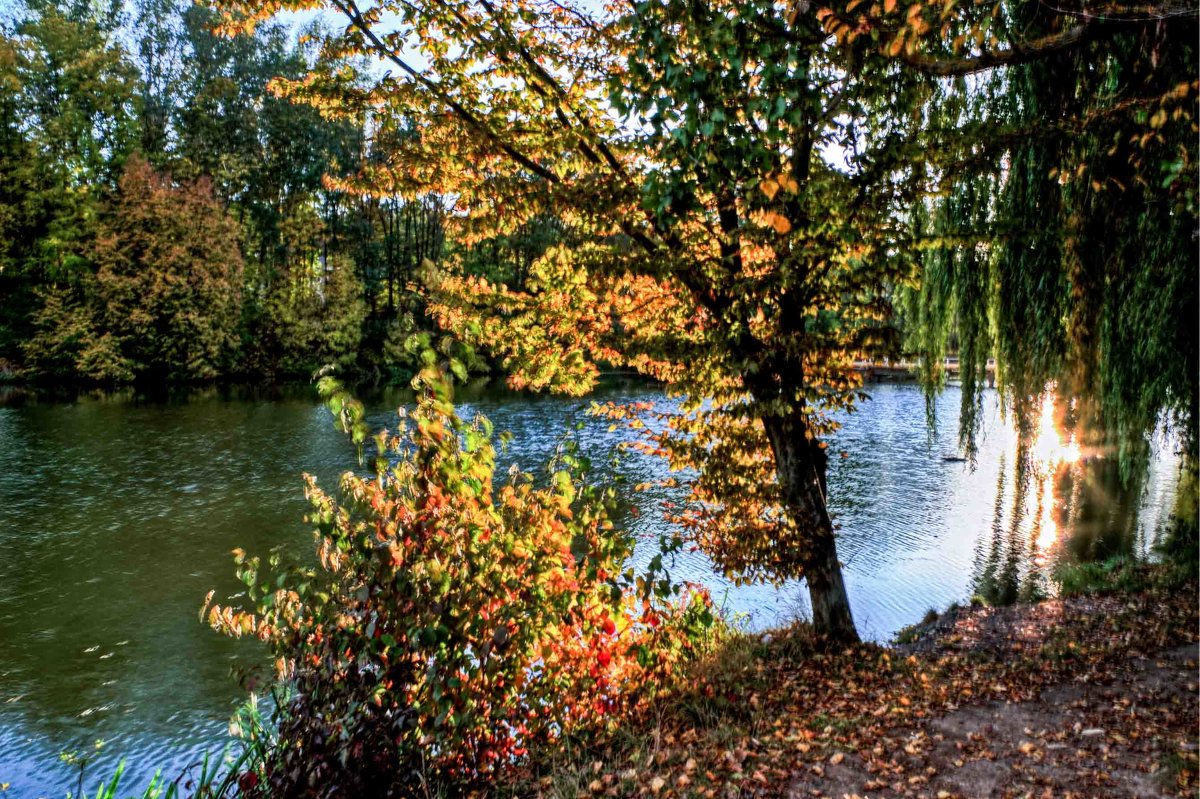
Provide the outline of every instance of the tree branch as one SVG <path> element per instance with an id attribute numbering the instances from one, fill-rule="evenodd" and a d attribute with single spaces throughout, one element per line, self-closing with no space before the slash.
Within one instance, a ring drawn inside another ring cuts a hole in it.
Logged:
<path id="1" fill-rule="evenodd" d="M 998 67 L 1030 62 L 1073 48 L 1085 42 L 1096 25 L 1088 22 L 1064 31 L 1024 43 L 1014 42 L 1005 50 L 983 53 L 978 56 L 950 60 L 916 54 L 903 54 L 900 59 L 907 65 L 925 74 L 943 77 L 963 76 Z"/>
<path id="2" fill-rule="evenodd" d="M 488 0 L 480 0 L 481 5 L 500 24 L 512 47 L 533 75 L 553 93 L 557 101 L 555 109 L 556 116 L 565 128 L 578 136 L 580 149 L 583 155 L 594 163 L 600 163 L 600 156 L 614 174 L 628 184 L 632 184 L 630 178 L 623 166 L 600 135 L 596 133 L 587 119 L 571 106 L 571 114 L 577 121 L 585 135 L 579 135 L 563 111 L 563 105 L 567 99 L 567 92 L 559 83 L 530 53 L 502 20 L 493 4 Z"/>
<path id="3" fill-rule="evenodd" d="M 414 80 L 427 89 L 439 100 L 444 103 L 471 128 L 496 146 L 518 164 L 551 183 L 558 183 L 558 178 L 554 173 L 532 160 L 498 135 L 487 125 L 444 91 L 434 82 L 403 60 L 375 34 L 370 25 L 363 17 L 353 0 L 333 0 L 333 4 L 350 20 L 353 26 L 369 40 L 379 54 L 393 63 Z"/>

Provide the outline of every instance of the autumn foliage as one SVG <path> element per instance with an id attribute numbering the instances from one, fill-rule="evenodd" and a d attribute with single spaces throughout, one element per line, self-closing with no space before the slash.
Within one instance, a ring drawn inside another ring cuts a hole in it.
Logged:
<path id="1" fill-rule="evenodd" d="M 211 378 L 223 372 L 236 344 L 241 309 L 242 257 L 237 244 L 237 225 L 225 211 L 207 180 L 178 184 L 138 156 L 131 158 L 121 179 L 116 203 L 100 226 L 95 249 L 97 292 L 103 303 L 102 324 L 112 337 L 116 362 L 112 368 L 142 375 L 158 372 L 174 379 Z"/>
<path id="2" fill-rule="evenodd" d="M 127 161 L 116 191 L 101 212 L 89 254 L 97 269 L 75 281 L 45 287 L 39 291 L 40 308 L 32 317 L 33 333 L 22 347 L 26 360 L 38 373 L 69 379 L 72 375 L 95 381 L 114 382 L 151 378 L 181 381 L 213 378 L 229 369 L 238 340 L 242 305 L 243 259 L 237 243 L 237 225 L 214 194 L 209 180 L 179 181 L 151 166 L 145 159 L 135 155 Z"/>
<path id="3" fill-rule="evenodd" d="M 336 498 L 308 480 L 319 567 L 288 571 L 274 561 L 271 579 L 260 572 L 260 560 L 237 553 L 241 577 L 249 589 L 250 609 L 213 606 L 207 616 L 213 627 L 233 636 L 253 635 L 270 644 L 280 678 L 292 691 L 278 714 L 278 744 L 264 768 L 262 790 L 273 796 L 404 796 L 433 785 L 465 787 L 498 778 L 505 769 L 521 762 L 528 748 L 603 727 L 611 718 L 650 699 L 706 636 L 712 619 L 706 594 L 682 592 L 674 602 L 636 595 L 630 536 L 614 528 L 608 516 L 614 494 L 589 482 L 569 446 L 559 450 L 546 484 L 516 470 L 501 484 L 494 481 L 496 452 L 489 423 L 480 417 L 469 423 L 456 416 L 443 381 L 427 370 L 422 400 L 397 433 L 381 432 L 374 438 L 373 475 L 344 474 Z M 329 379 L 321 385 L 340 423 L 360 444 L 367 442 L 362 407 Z"/>
<path id="4" fill-rule="evenodd" d="M 1177 307 L 1180 313 L 1147 313 L 1139 335 L 1112 348 L 1131 355 L 1118 380 L 1081 386 L 1079 394 L 1138 397 L 1153 387 L 1154 402 L 1109 401 L 1143 440 L 1161 411 L 1193 396 L 1194 337 L 1180 339 L 1175 318 L 1192 314 L 1181 251 L 1147 245 L 1192 240 L 1191 179 L 1180 177 L 1194 160 L 1194 16 L 1154 6 L 1111 15 L 1015 0 L 993 4 L 896 0 L 817 3 L 759 0 L 598 4 L 531 0 L 415 3 L 390 0 L 217 0 L 226 33 L 246 32 L 282 10 L 334 11 L 345 26 L 324 36 L 322 48 L 382 63 L 381 77 L 350 90 L 333 70 L 273 84 L 278 91 L 330 114 L 375 110 L 381 130 L 402 129 L 385 160 L 365 164 L 339 186 L 378 197 L 399 189 L 451 198 L 450 235 L 466 246 L 505 239 L 534 221 L 554 218 L 561 234 L 514 281 L 472 272 L 470 259 L 447 258 L 444 279 L 429 287 L 432 310 L 445 328 L 498 358 L 516 386 L 585 393 L 602 367 L 630 368 L 662 381 L 688 404 L 653 445 L 694 476 L 688 516 L 696 541 L 719 567 L 738 578 L 806 579 L 817 630 L 843 645 L 857 640 L 829 506 L 827 443 L 840 418 L 865 397 L 856 362 L 900 356 L 905 332 L 924 331 L 918 348 L 940 361 L 954 329 L 964 368 L 964 447 L 970 455 L 988 357 L 995 357 L 1000 388 L 1022 421 L 1052 380 L 1066 385 L 1062 341 L 1078 339 L 1081 363 L 1098 360 L 1100 319 L 1139 319 L 1141 310 L 1078 301 L 1141 273 L 1138 308 Z M 1163 361 L 1182 364 L 1179 380 L 1147 380 L 1135 341 L 1165 342 Z M 1139 259 L 1109 262 L 1113 218 L 1144 219 L 1117 235 Z M 940 285 L 922 311 L 900 318 L 898 302 Z M 1127 152 L 1135 148 L 1161 147 L 1161 159 Z M 974 216 L 948 212 L 949 205 L 973 208 Z M 1092 141 L 1078 154 L 1066 143 Z"/>

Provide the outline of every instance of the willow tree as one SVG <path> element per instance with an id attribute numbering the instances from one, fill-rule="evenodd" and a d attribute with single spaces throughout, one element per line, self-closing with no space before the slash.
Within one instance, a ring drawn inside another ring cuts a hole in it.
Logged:
<path id="1" fill-rule="evenodd" d="M 229 30 L 247 27 L 281 9 L 330 8 L 345 16 L 347 27 L 324 44 L 333 54 L 362 53 L 382 62 L 375 84 L 360 89 L 335 72 L 277 85 L 278 90 L 334 113 L 368 113 L 385 130 L 398 117 L 416 134 L 398 143 L 392 160 L 367 166 L 347 190 L 403 186 L 413 194 L 432 191 L 454 200 L 459 238 L 469 242 L 511 232 L 545 214 L 561 220 L 574 244 L 550 247 L 531 267 L 520 289 L 449 273 L 433 281 L 441 323 L 503 355 L 517 385 L 582 393 L 595 381 L 600 363 L 627 365 L 660 379 L 686 399 L 653 447 L 695 475 L 683 520 L 718 565 L 739 578 L 807 578 L 816 630 L 840 642 L 856 639 L 827 504 L 825 437 L 835 428 L 832 413 L 852 407 L 863 394 L 852 361 L 892 352 L 891 299 L 917 276 L 915 209 L 940 177 L 965 170 L 978 154 L 979 120 L 932 113 L 946 75 L 1039 60 L 1054 47 L 998 46 L 985 36 L 962 53 L 944 52 L 928 15 L 970 34 L 987 29 L 970 6 L 851 2 L 833 8 L 768 0 L 666 0 L 598 8 L 553 0 L 474 0 L 470 2 L 319 0 L 223 0 Z"/>
<path id="2" fill-rule="evenodd" d="M 940 364 L 951 334 L 958 336 L 964 380 L 962 441 L 973 449 L 987 357 L 995 356 L 1002 395 L 1022 432 L 1034 428 L 1048 391 L 1058 396 L 1060 421 L 1073 428 L 1086 454 L 1103 456 L 1127 485 L 1138 485 L 1154 428 L 1165 419 L 1179 432 L 1188 471 L 1196 471 L 1197 378 L 1200 373 L 1197 277 L 1197 10 L 1163 3 L 1137 7 L 1070 5 L 1051 15 L 1041 3 L 1017 2 L 990 11 L 992 36 L 1030 36 L 1041 57 L 999 69 L 987 59 L 960 59 L 962 75 L 978 72 L 971 82 L 947 82 L 930 105 L 930 112 L 960 127 L 975 119 L 987 127 L 976 138 L 981 157 L 962 171 L 941 174 L 946 190 L 922 224 L 928 243 L 916 315 L 921 319 L 919 343 L 927 363 Z M 946 54 L 956 41 L 948 37 L 940 44 Z M 910 63 L 934 63 L 910 54 Z"/>

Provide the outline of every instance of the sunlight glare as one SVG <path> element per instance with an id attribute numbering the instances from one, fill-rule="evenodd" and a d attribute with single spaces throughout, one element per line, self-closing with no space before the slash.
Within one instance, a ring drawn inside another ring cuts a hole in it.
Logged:
<path id="1" fill-rule="evenodd" d="M 1036 544 L 1036 557 L 1041 565 L 1048 560 L 1048 551 L 1054 544 L 1058 537 L 1058 526 L 1053 513 L 1056 506 L 1056 500 L 1054 488 L 1054 480 L 1043 473 L 1038 482 L 1038 490 L 1039 494 L 1038 509 L 1040 513 L 1038 520 Z"/>
<path id="2" fill-rule="evenodd" d="M 1055 425 L 1053 392 L 1047 392 L 1043 401 L 1037 436 L 1033 445 L 1033 453 L 1037 463 L 1046 468 L 1064 464 L 1078 463 L 1081 457 L 1081 452 L 1073 434 L 1064 442 L 1063 437 Z"/>

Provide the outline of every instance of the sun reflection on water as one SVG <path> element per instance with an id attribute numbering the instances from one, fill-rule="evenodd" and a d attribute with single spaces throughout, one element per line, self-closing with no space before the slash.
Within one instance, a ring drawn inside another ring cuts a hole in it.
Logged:
<path id="1" fill-rule="evenodd" d="M 1053 391 L 1047 391 L 1043 400 L 1037 433 L 1031 451 L 1035 461 L 1042 470 L 1051 470 L 1058 465 L 1077 463 L 1081 458 L 1081 451 L 1078 445 L 1073 430 L 1065 440 L 1055 420 L 1055 399 Z"/>
<path id="2" fill-rule="evenodd" d="M 1043 564 L 1049 559 L 1050 550 L 1056 543 L 1059 536 L 1058 512 L 1064 499 L 1056 496 L 1057 477 L 1062 469 L 1072 467 L 1081 461 L 1081 453 L 1073 430 L 1065 438 L 1056 421 L 1055 414 L 1055 396 L 1053 390 L 1048 390 L 1043 399 L 1037 434 L 1030 451 L 1035 469 L 1035 479 L 1037 483 L 1037 510 L 1034 560 Z"/>

